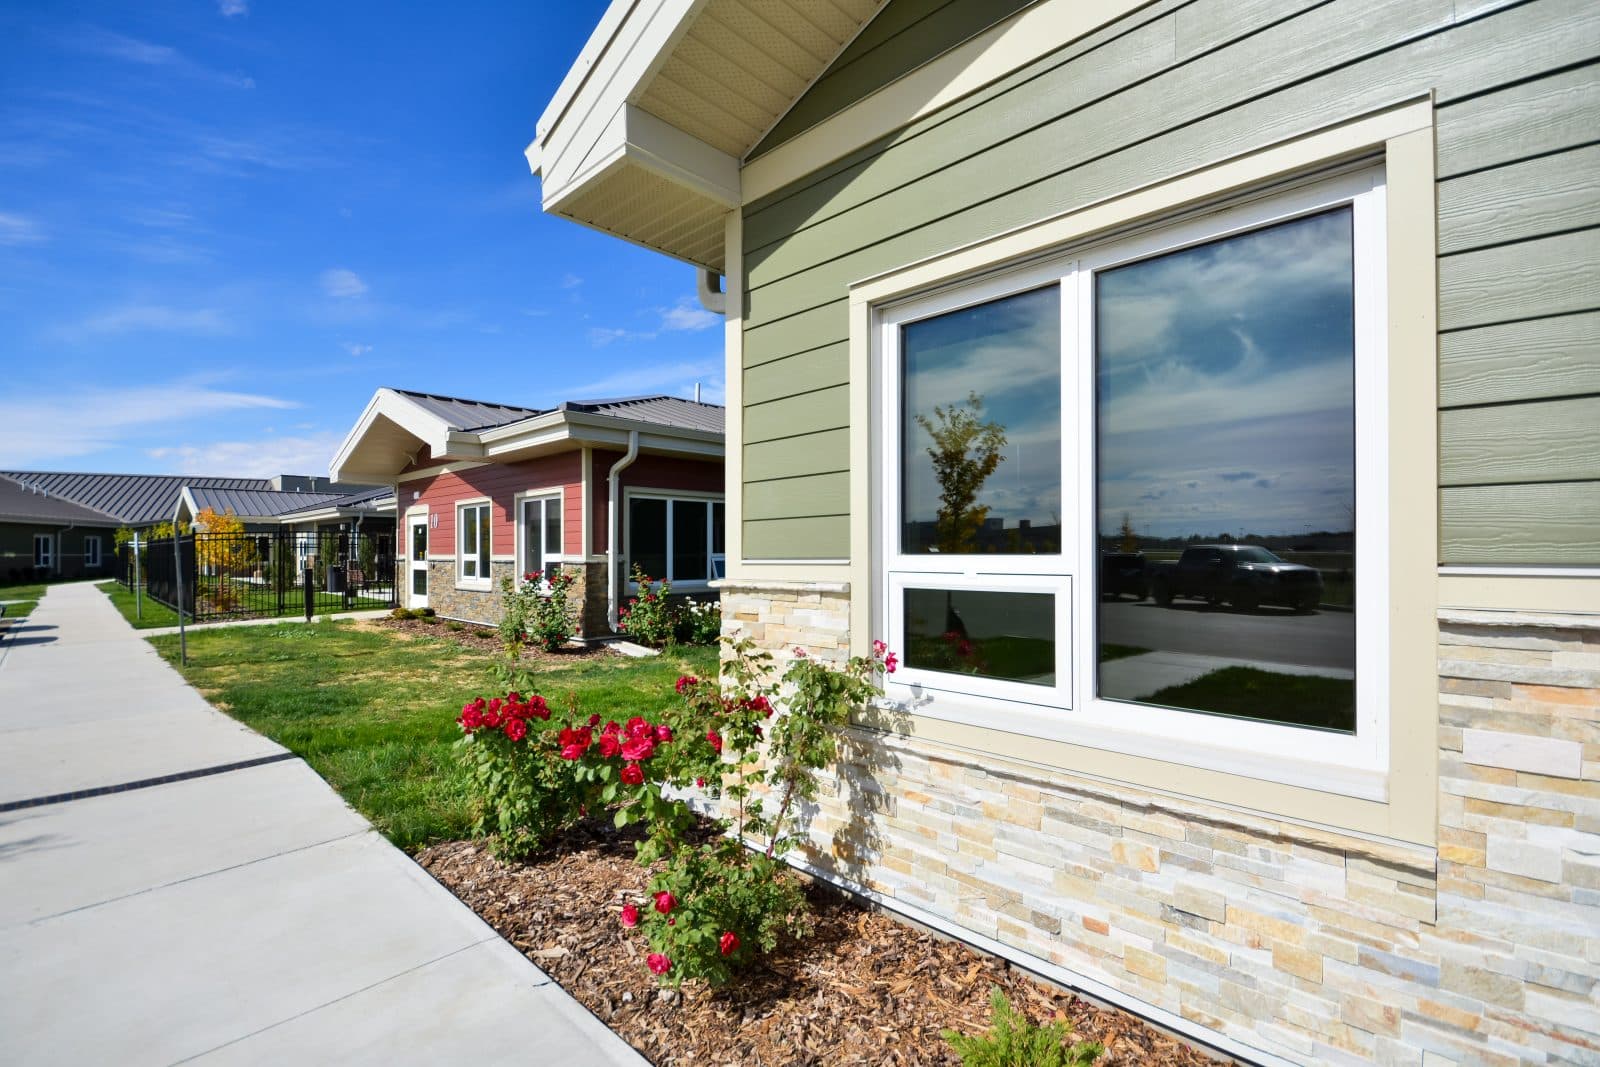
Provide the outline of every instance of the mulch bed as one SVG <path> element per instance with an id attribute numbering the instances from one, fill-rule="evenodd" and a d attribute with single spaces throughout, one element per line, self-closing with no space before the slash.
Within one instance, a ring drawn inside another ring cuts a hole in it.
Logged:
<path id="1" fill-rule="evenodd" d="M 463 647 L 477 649 L 498 649 L 500 639 L 496 627 L 467 623 L 455 623 L 449 620 L 396 619 L 385 617 L 361 620 L 361 625 L 393 631 L 412 636 L 425 635 L 450 639 Z M 569 645 L 551 652 L 546 652 L 528 644 L 522 652 L 521 661 L 529 663 L 567 663 L 591 657 L 612 654 L 602 646 L 585 646 Z"/>
<path id="2" fill-rule="evenodd" d="M 660 989 L 644 966 L 645 938 L 620 926 L 617 913 L 627 897 L 643 902 L 648 876 L 633 860 L 633 836 L 582 827 L 564 847 L 522 864 L 504 864 L 474 842 L 447 842 L 422 851 L 416 861 L 598 1017 L 659 1067 L 792 1064 L 949 1065 L 960 1063 L 939 1035 L 944 1027 L 975 1034 L 988 1030 L 990 989 L 999 985 L 1016 1006 L 1038 1021 L 1062 1016 L 1073 1023 L 1077 1038 L 1104 1042 L 1103 1065 L 1213 1066 L 1217 1062 L 1120 1011 L 1097 1007 L 960 944 L 911 928 L 818 882 L 808 888 L 817 921 L 814 935 L 782 952 L 767 966 L 720 991 L 689 981 L 678 991 Z"/>

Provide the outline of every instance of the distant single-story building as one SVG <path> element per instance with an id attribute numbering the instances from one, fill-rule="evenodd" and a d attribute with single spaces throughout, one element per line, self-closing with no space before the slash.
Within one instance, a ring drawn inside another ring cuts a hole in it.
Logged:
<path id="1" fill-rule="evenodd" d="M 383 387 L 377 391 L 335 455 L 331 469 L 333 480 L 392 484 L 400 521 L 402 604 L 430 608 L 445 617 L 480 623 L 498 623 L 503 582 L 559 568 L 576 575 L 583 636 L 594 637 L 612 632 L 635 565 L 654 578 L 669 578 L 676 592 L 705 592 L 724 569 L 723 408 L 664 395 L 563 403 L 536 409 Z"/>
<path id="2" fill-rule="evenodd" d="M 58 577 L 104 577 L 112 572 L 113 533 L 120 524 L 114 517 L 4 475 L 0 475 L 0 581 L 19 582 Z"/>
<path id="3" fill-rule="evenodd" d="M 775 652 L 840 657 L 884 638 L 903 658 L 882 707 L 860 717 L 794 860 L 916 918 L 1254 1063 L 1529 1064 L 1600 1063 L 1600 125 L 1600 6 L 1589 0 L 1228 3 L 1224 0 L 616 0 L 561 83 L 527 150 L 547 211 L 692 264 L 707 306 L 726 308 L 729 480 L 724 625 Z"/>

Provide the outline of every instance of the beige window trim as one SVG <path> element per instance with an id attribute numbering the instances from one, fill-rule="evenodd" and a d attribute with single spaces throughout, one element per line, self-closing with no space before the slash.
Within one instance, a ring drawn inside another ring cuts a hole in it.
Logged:
<path id="1" fill-rule="evenodd" d="M 871 355 L 875 305 L 973 280 L 1082 243 L 1308 176 L 1352 160 L 1382 155 L 1387 180 L 1388 426 L 1393 457 L 1389 469 L 1389 590 L 1390 662 L 1387 800 L 1371 800 L 1135 755 L 912 716 L 910 733 L 967 749 L 1033 762 L 1342 830 L 1424 845 L 1435 841 L 1437 794 L 1437 627 L 1436 230 L 1432 102 L 1427 98 L 1409 101 L 1259 150 L 859 282 L 850 291 L 851 467 L 858 472 L 875 471 Z M 852 483 L 850 583 L 857 591 L 877 588 L 872 551 L 876 489 L 868 477 L 856 477 Z M 864 653 L 877 625 L 871 596 L 857 595 L 851 605 L 852 651 Z"/>

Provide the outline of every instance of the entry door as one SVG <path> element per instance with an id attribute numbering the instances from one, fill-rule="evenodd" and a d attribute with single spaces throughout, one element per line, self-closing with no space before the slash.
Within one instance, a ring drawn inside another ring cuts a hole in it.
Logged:
<path id="1" fill-rule="evenodd" d="M 428 606 L 427 584 L 428 578 L 427 546 L 428 534 L 428 520 L 426 516 L 410 520 L 409 585 L 408 607 L 419 608 Z"/>

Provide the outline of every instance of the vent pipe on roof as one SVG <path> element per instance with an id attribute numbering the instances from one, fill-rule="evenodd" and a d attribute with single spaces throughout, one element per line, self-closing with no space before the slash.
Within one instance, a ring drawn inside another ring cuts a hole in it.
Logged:
<path id="1" fill-rule="evenodd" d="M 722 287 L 722 274 L 708 269 L 701 269 L 698 274 L 697 283 L 697 294 L 700 304 L 708 311 L 721 315 L 726 315 L 726 295 Z"/>

